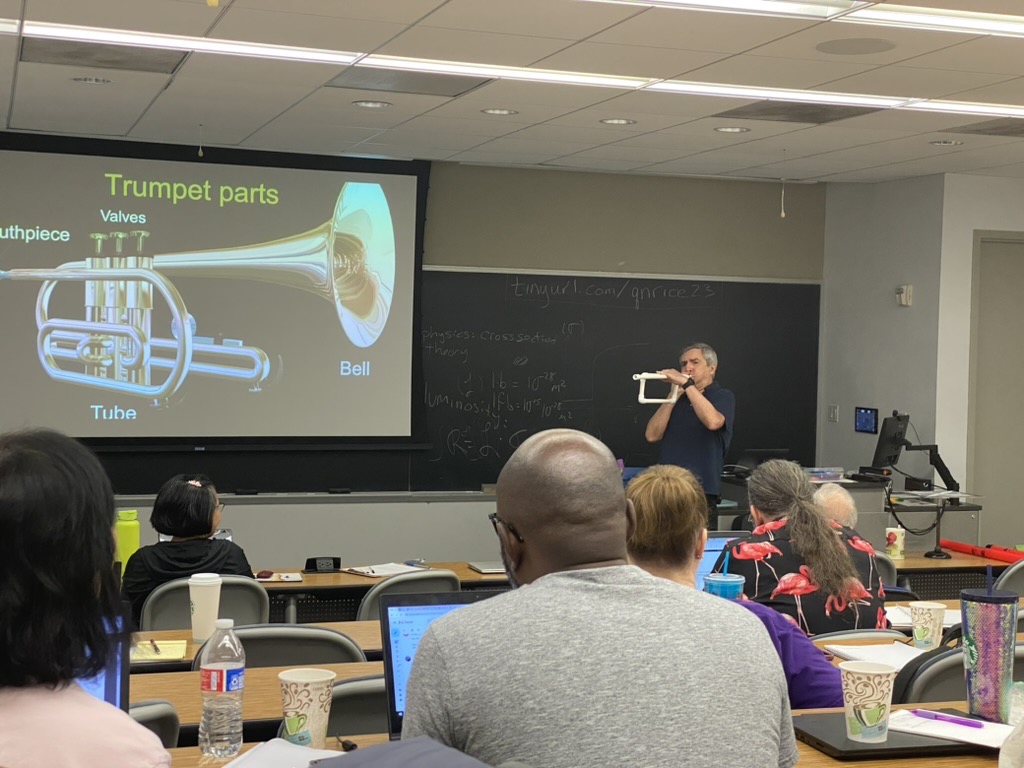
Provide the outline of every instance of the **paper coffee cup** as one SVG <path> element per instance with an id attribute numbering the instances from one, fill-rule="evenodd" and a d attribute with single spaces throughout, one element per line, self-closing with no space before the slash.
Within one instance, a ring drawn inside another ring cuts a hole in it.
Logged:
<path id="1" fill-rule="evenodd" d="M 892 559 L 904 559 L 905 555 L 905 529 L 898 527 L 884 529 L 886 538 L 885 553 Z"/>
<path id="2" fill-rule="evenodd" d="M 222 580 L 220 575 L 211 573 L 200 573 L 189 576 L 189 589 L 193 640 L 197 642 L 205 641 L 212 635 L 219 612 L 219 605 Z"/>
<path id="3" fill-rule="evenodd" d="M 945 614 L 945 606 L 941 603 L 925 601 L 913 601 L 908 604 L 911 617 L 914 646 L 921 649 L 933 649 L 939 645 L 943 631 L 943 621 Z"/>
<path id="4" fill-rule="evenodd" d="M 282 671 L 278 676 L 281 686 L 284 729 L 284 738 L 293 743 L 320 749 L 325 748 L 335 673 L 329 670 L 310 668 L 298 668 Z"/>
<path id="5" fill-rule="evenodd" d="M 869 743 L 886 742 L 888 734 L 888 720 L 890 712 L 893 684 L 897 671 L 893 666 L 872 662 L 846 661 L 839 664 L 843 697 L 847 736 L 850 740 Z"/>

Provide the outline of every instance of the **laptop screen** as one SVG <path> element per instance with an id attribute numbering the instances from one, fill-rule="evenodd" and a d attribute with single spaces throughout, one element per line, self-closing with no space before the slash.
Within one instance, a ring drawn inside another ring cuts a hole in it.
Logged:
<path id="1" fill-rule="evenodd" d="M 419 642 L 430 623 L 460 607 L 499 594 L 498 590 L 472 590 L 462 592 L 386 595 L 382 596 L 380 617 L 383 643 L 385 682 L 388 695 L 390 736 L 394 738 L 400 737 L 406 702 L 406 686 Z"/>
<path id="2" fill-rule="evenodd" d="M 76 679 L 77 684 L 88 693 L 125 711 L 129 708 L 128 686 L 130 671 L 130 635 L 112 632 L 111 647 L 106 666 L 94 677 Z M 118 627 L 122 620 L 118 619 Z"/>
<path id="3" fill-rule="evenodd" d="M 712 571 L 721 553 L 732 541 L 749 536 L 748 532 L 734 531 L 732 532 L 709 532 L 705 549 L 697 570 L 695 587 L 702 591 L 704 587 L 704 577 Z"/>

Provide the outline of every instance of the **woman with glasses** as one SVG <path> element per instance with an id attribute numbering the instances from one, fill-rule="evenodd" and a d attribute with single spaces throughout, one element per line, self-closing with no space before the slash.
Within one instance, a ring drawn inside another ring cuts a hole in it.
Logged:
<path id="1" fill-rule="evenodd" d="M 178 475 L 165 483 L 156 497 L 150 520 L 152 528 L 171 539 L 141 548 L 129 558 L 123 575 L 122 592 L 131 604 L 133 620 L 138 627 L 144 602 L 151 592 L 164 583 L 198 573 L 212 573 L 253 577 L 253 572 L 242 549 L 231 541 L 213 538 L 220 525 L 223 506 L 211 481 L 203 475 Z"/>

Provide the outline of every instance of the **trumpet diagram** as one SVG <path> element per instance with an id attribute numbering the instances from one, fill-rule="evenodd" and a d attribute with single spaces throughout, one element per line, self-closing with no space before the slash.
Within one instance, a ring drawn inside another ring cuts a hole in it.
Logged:
<path id="1" fill-rule="evenodd" d="M 92 233 L 93 253 L 89 257 L 53 268 L 0 270 L 0 281 L 41 281 L 36 301 L 37 353 L 41 366 L 50 379 L 151 400 L 157 406 L 181 388 L 190 375 L 245 382 L 254 393 L 271 373 L 270 357 L 261 349 L 230 338 L 220 342 L 196 335 L 197 324 L 171 277 L 222 278 L 270 283 L 311 293 L 332 302 L 345 335 L 357 347 L 371 347 L 384 330 L 391 306 L 395 271 L 395 238 L 389 206 L 382 187 L 375 183 L 350 182 L 343 184 L 331 217 L 318 228 L 282 239 L 230 248 L 146 255 L 147 231 Z M 84 320 L 50 318 L 51 296 L 63 282 L 84 285 Z M 170 329 L 167 338 L 152 335 L 154 300 L 157 293 L 170 310 Z"/>

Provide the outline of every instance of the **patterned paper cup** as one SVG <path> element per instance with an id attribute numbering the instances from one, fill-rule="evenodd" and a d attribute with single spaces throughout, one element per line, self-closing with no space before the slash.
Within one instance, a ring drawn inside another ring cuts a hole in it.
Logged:
<path id="1" fill-rule="evenodd" d="M 320 749 L 325 748 L 328 722 L 332 698 L 333 682 L 337 675 L 329 670 L 306 668 L 284 670 L 278 676 L 281 685 L 285 739 L 293 743 Z"/>
<path id="2" fill-rule="evenodd" d="M 892 694 L 893 681 L 898 671 L 893 666 L 873 662 L 846 661 L 839 664 L 844 704 L 847 737 L 854 741 L 873 743 L 886 742 L 888 734 L 888 723 Z"/>
<path id="3" fill-rule="evenodd" d="M 909 605 L 911 617 L 913 638 L 915 647 L 922 649 L 932 649 L 938 646 L 942 636 L 945 607 L 942 603 L 923 601 L 911 601 Z"/>

